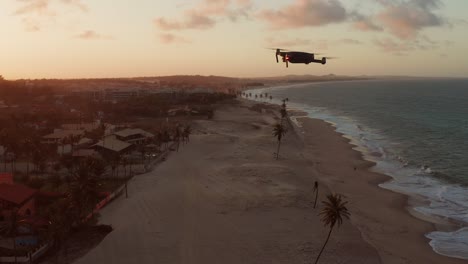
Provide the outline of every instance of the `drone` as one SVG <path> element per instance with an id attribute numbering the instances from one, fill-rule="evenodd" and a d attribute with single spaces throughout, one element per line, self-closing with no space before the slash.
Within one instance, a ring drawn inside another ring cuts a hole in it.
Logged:
<path id="1" fill-rule="evenodd" d="M 302 63 L 307 65 L 311 63 L 319 63 L 323 65 L 327 64 L 327 59 L 334 59 L 331 57 L 322 57 L 321 59 L 317 59 L 316 60 L 315 55 L 319 55 L 321 54 L 308 53 L 306 52 L 290 51 L 283 49 L 278 49 L 280 48 L 276 49 L 276 60 L 278 64 L 279 62 L 278 56 L 282 56 L 282 61 L 286 63 L 287 68 L 289 63 Z"/>

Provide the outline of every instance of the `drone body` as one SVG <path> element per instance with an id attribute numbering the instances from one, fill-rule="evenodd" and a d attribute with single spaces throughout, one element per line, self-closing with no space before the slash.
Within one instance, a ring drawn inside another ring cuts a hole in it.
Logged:
<path id="1" fill-rule="evenodd" d="M 281 49 L 276 49 L 276 56 L 277 64 L 279 61 L 278 56 L 282 56 L 282 61 L 286 63 L 286 67 L 288 67 L 289 63 L 299 63 L 303 64 L 318 63 L 325 65 L 327 62 L 327 57 L 323 57 L 320 59 L 316 59 L 314 53 L 301 52 L 293 51 L 285 51 Z"/>

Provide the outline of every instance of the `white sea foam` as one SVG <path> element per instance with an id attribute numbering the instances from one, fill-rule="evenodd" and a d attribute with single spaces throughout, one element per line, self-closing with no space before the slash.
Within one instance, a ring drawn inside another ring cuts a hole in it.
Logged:
<path id="1" fill-rule="evenodd" d="M 432 240 L 431 241 L 430 244 L 434 250 L 439 254 L 458 258 L 463 259 L 468 259 L 468 242 L 466 238 L 468 237 L 468 228 L 463 228 L 459 230 L 454 232 L 433 232 L 425 236 Z"/>

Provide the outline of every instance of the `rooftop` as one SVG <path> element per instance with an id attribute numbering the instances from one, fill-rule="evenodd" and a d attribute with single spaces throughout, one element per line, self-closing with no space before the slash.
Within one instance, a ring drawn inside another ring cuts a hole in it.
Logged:
<path id="1" fill-rule="evenodd" d="M 142 129 L 137 128 L 133 129 L 128 128 L 114 133 L 116 135 L 122 137 L 127 137 L 135 135 L 141 135 L 145 137 L 154 137 L 154 135 Z"/>
<path id="2" fill-rule="evenodd" d="M 103 148 L 109 150 L 117 152 L 123 151 L 131 146 L 132 145 L 128 143 L 117 139 L 111 136 L 107 137 L 103 140 L 100 141 L 96 144 L 93 146 L 98 146 Z"/>
<path id="3" fill-rule="evenodd" d="M 7 184 L 3 183 L 1 184 L 0 185 L 0 200 L 2 200 L 10 202 L 17 205 L 21 205 L 21 204 L 29 199 L 37 193 L 37 190 L 28 187 L 23 185 L 15 184 Z"/>
<path id="4" fill-rule="evenodd" d="M 57 129 L 51 134 L 49 134 L 43 137 L 43 138 L 48 139 L 62 139 L 72 135 L 75 136 L 84 134 L 84 130 L 67 130 Z"/>

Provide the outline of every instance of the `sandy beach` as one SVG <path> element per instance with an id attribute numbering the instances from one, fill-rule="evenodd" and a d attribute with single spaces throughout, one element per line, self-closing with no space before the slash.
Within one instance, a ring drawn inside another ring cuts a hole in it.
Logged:
<path id="1" fill-rule="evenodd" d="M 193 134 L 189 143 L 170 155 L 166 161 L 158 165 L 152 172 L 134 177 L 128 186 L 129 198 L 120 197 L 102 211 L 100 223 L 111 225 L 115 229 L 99 245 L 75 263 L 285 263 L 313 263 L 328 233 L 318 215 L 321 205 L 313 209 L 314 196 L 312 192 L 315 180 L 319 182 L 320 189 L 319 202 L 330 192 L 342 193 L 348 202 L 352 218 L 334 231 L 319 263 L 465 263 L 464 261 L 440 256 L 433 252 L 424 234 L 434 229 L 433 225 L 411 216 L 406 209 L 407 197 L 378 187 L 378 183 L 388 180 L 387 176 L 368 171 L 372 163 L 363 160 L 361 154 L 353 149 L 347 139 L 336 133 L 331 125 L 320 120 L 299 117 L 301 128 L 291 128 L 283 141 L 278 162 L 274 157 L 277 141 L 272 135 L 272 127 L 278 120 L 279 113 L 275 107 L 242 100 L 236 103 L 219 106 L 212 120 L 196 121 L 193 125 Z"/>

